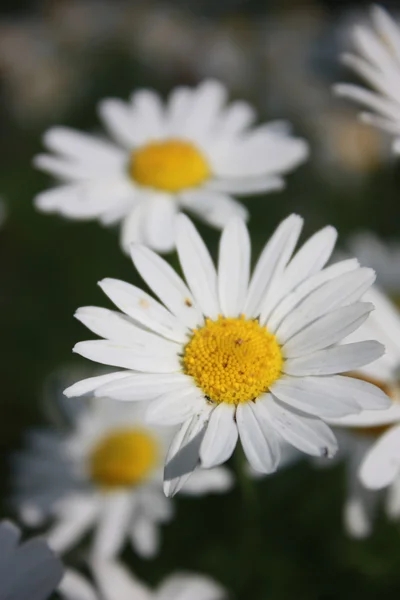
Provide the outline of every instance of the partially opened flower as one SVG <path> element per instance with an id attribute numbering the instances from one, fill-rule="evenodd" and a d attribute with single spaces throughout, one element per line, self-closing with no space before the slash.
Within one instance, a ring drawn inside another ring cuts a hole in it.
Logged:
<path id="1" fill-rule="evenodd" d="M 96 561 L 91 565 L 96 585 L 96 589 L 91 585 L 79 573 L 72 571 L 67 572 L 59 589 L 61 596 L 66 600 L 208 600 L 221 600 L 226 597 L 224 589 L 209 577 L 200 575 L 181 573 L 168 576 L 154 591 L 141 582 L 123 565 L 119 562 L 113 561 Z"/>
<path id="2" fill-rule="evenodd" d="M 64 569 L 61 562 L 48 547 L 45 541 L 39 538 L 32 539 L 21 544 L 20 539 L 21 533 L 14 525 L 7 521 L 1 521 L 0 526 L 0 598 L 6 600 L 46 600 L 55 590 L 62 578 Z"/>
<path id="3" fill-rule="evenodd" d="M 372 87 L 374 91 L 368 90 L 358 85 L 350 84 L 339 84 L 334 87 L 335 91 L 338 95 L 349 98 L 365 106 L 368 111 L 361 113 L 360 118 L 365 122 L 390 133 L 394 136 L 393 151 L 400 153 L 400 28 L 386 11 L 381 6 L 372 6 L 371 11 L 372 28 L 360 25 L 354 29 L 353 38 L 357 54 L 344 54 L 343 60 L 354 72 L 360 76 Z"/>
<path id="4" fill-rule="evenodd" d="M 36 197 L 36 206 L 46 212 L 55 212 L 74 219 L 99 219 L 103 224 L 122 223 L 122 246 L 128 251 L 129 242 L 140 242 L 160 252 L 171 251 L 175 244 L 175 217 L 181 210 L 190 211 L 214 227 L 222 228 L 234 214 L 247 218 L 247 209 L 230 197 L 262 193 L 281 189 L 284 184 L 283 175 L 305 160 L 309 151 L 305 141 L 291 137 L 287 124 L 279 122 L 250 129 L 255 116 L 252 108 L 245 102 L 235 102 L 225 108 L 226 90 L 221 84 L 208 80 L 194 89 L 180 87 L 174 90 L 165 107 L 155 92 L 144 90 L 134 92 L 128 105 L 118 100 L 104 100 L 100 106 L 100 114 L 115 142 L 61 127 L 52 128 L 45 134 L 44 143 L 52 154 L 36 156 L 35 163 L 37 167 L 57 177 L 62 184 L 40 194 Z"/>
<path id="5" fill-rule="evenodd" d="M 47 525 L 47 538 L 51 547 L 58 552 L 65 552 L 81 540 L 87 532 L 95 531 L 89 554 L 96 557 L 109 557 L 117 554 L 127 540 L 142 557 L 151 558 L 158 552 L 160 544 L 160 525 L 173 518 L 173 503 L 165 498 L 162 489 L 162 470 L 166 452 L 174 431 L 169 428 L 158 428 L 145 423 L 141 403 L 126 405 L 100 398 L 88 403 L 78 414 L 74 429 L 68 434 L 39 431 L 31 434 L 29 447 L 13 459 L 14 486 L 14 503 L 24 521 L 32 525 Z M 189 481 L 186 490 L 188 494 L 200 495 L 209 492 L 224 492 L 232 486 L 232 476 L 223 467 L 212 470 L 197 470 Z M 49 517 L 53 521 L 48 528 Z"/>
<path id="6" fill-rule="evenodd" d="M 372 288 L 365 297 L 374 304 L 376 309 L 365 324 L 346 341 L 357 342 L 373 337 L 385 345 L 387 353 L 378 360 L 353 372 L 352 376 L 361 380 L 371 382 L 383 389 L 391 399 L 391 404 L 386 410 L 378 411 L 365 410 L 361 413 L 329 421 L 341 428 L 338 432 L 342 453 L 347 459 L 348 487 L 344 513 L 344 522 L 349 533 L 356 537 L 365 537 L 371 533 L 375 511 L 379 497 L 376 490 L 388 487 L 386 511 L 390 518 L 400 518 L 400 458 L 400 435 L 399 431 L 400 417 L 400 393 L 399 380 L 400 358 L 400 314 L 385 295 L 376 288 Z M 392 453 L 388 452 L 387 437 L 389 442 Z M 361 468 L 361 482 L 359 477 Z"/>
<path id="7" fill-rule="evenodd" d="M 134 264 L 147 284 L 159 297 L 163 305 L 141 290 L 124 282 L 108 279 L 101 281 L 101 288 L 125 314 L 94 307 L 78 309 L 77 318 L 105 340 L 80 342 L 74 350 L 89 359 L 124 369 L 105 376 L 82 381 L 65 392 L 71 396 L 91 392 L 125 400 L 150 400 L 146 418 L 164 425 L 182 424 L 169 449 L 165 491 L 171 495 L 182 486 L 188 473 L 200 462 L 205 468 L 221 464 L 231 456 L 239 436 L 248 460 L 256 470 L 269 474 L 277 468 L 281 438 L 307 454 L 332 456 L 337 450 L 336 440 L 323 419 L 360 412 L 361 408 L 384 409 L 390 402 L 382 391 L 369 383 L 337 375 L 377 359 L 384 350 L 376 340 L 342 345 L 341 341 L 364 322 L 372 309 L 372 303 L 358 302 L 375 278 L 372 270 L 359 268 L 356 260 L 343 261 L 324 269 L 335 243 L 336 231 L 330 226 L 317 233 L 292 257 L 302 226 L 302 218 L 292 215 L 281 223 L 265 247 L 250 279 L 250 239 L 243 219 L 233 219 L 222 233 L 217 273 L 203 240 L 187 217 L 180 215 L 177 239 L 178 254 L 186 282 L 160 257 L 147 248 L 138 245 L 131 248 Z"/>

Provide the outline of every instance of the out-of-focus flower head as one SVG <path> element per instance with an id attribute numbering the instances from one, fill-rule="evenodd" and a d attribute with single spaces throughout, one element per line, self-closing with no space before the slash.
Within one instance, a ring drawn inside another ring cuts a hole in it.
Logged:
<path id="1" fill-rule="evenodd" d="M 116 143 L 61 127 L 52 128 L 44 135 L 44 142 L 51 154 L 38 155 L 34 161 L 37 167 L 57 177 L 63 183 L 36 196 L 36 207 L 46 212 L 55 212 L 73 219 L 86 220 L 95 218 L 104 224 L 122 223 L 121 243 L 126 252 L 132 242 L 142 243 L 160 252 L 170 252 L 175 246 L 176 215 L 183 210 L 190 211 L 210 225 L 221 229 L 234 214 L 247 219 L 247 209 L 231 197 L 269 192 L 284 188 L 284 176 L 307 158 L 309 148 L 304 140 L 292 137 L 287 123 L 271 123 L 251 128 L 256 113 L 248 103 L 238 101 L 226 106 L 227 92 L 223 85 L 215 81 L 205 81 L 196 88 L 178 87 L 172 92 L 165 106 L 153 90 L 140 90 L 133 93 L 129 104 L 113 99 L 102 101 L 99 112 Z"/>
<path id="2" fill-rule="evenodd" d="M 55 431 L 36 431 L 29 434 L 27 448 L 13 458 L 14 491 L 13 502 L 25 522 L 34 526 L 47 524 L 49 517 L 54 520 L 46 536 L 51 547 L 61 553 L 75 545 L 89 530 L 94 530 L 94 540 L 89 554 L 93 556 L 115 556 L 128 539 L 141 556 L 149 558 L 157 553 L 160 543 L 159 526 L 173 517 L 173 504 L 162 493 L 162 471 L 164 459 L 175 429 L 154 427 L 146 423 L 141 403 L 123 404 L 101 398 L 89 402 L 80 410 L 72 411 L 73 426 L 70 432 L 60 434 Z M 211 492 L 224 492 L 232 486 L 232 477 L 226 469 L 218 468 L 212 471 L 196 470 L 186 489 L 188 494 L 199 495 Z M 97 377 L 99 384 L 104 376 Z"/>

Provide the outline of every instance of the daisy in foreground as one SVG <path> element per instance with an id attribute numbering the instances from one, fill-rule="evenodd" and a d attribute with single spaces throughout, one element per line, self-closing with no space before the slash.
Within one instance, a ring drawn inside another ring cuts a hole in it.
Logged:
<path id="1" fill-rule="evenodd" d="M 60 561 L 48 547 L 44 540 L 35 538 L 20 544 L 21 533 L 14 525 L 7 521 L 1 521 L 0 526 L 0 599 L 5 600 L 46 600 L 55 590 L 62 578 L 64 570 Z"/>
<path id="2" fill-rule="evenodd" d="M 357 415 L 350 415 L 330 422 L 342 428 L 338 436 L 341 442 L 341 447 L 348 460 L 348 496 L 345 507 L 344 519 L 347 530 L 356 537 L 365 537 L 371 533 L 374 514 L 379 498 L 377 490 L 388 488 L 386 503 L 386 511 L 389 518 L 394 519 L 400 518 L 400 391 L 399 384 L 400 362 L 400 314 L 386 296 L 374 287 L 366 296 L 374 303 L 376 309 L 369 319 L 348 341 L 356 341 L 373 337 L 385 344 L 386 354 L 378 360 L 363 368 L 353 372 L 353 376 L 376 384 L 388 394 L 392 401 L 389 409 L 379 412 L 366 410 Z"/>
<path id="3" fill-rule="evenodd" d="M 371 11 L 372 28 L 361 26 L 355 27 L 353 37 L 357 54 L 345 54 L 342 61 L 365 80 L 376 91 L 370 91 L 358 85 L 350 84 L 338 84 L 334 88 L 336 94 L 359 102 L 372 112 L 362 112 L 360 117 L 364 122 L 375 126 L 394 135 L 393 149 L 394 153 L 400 153 L 400 28 L 386 11 L 381 6 L 372 6 Z"/>
<path id="4" fill-rule="evenodd" d="M 121 244 L 128 253 L 130 242 L 145 244 L 159 252 L 168 252 L 174 248 L 175 218 L 180 211 L 190 211 L 210 225 L 221 229 L 234 214 L 247 219 L 247 210 L 231 197 L 264 193 L 282 189 L 284 182 L 283 176 L 307 158 L 308 147 L 305 141 L 291 137 L 287 123 L 272 123 L 251 129 L 255 116 L 253 109 L 245 102 L 237 101 L 226 107 L 227 92 L 219 82 L 206 81 L 194 89 L 180 87 L 174 90 L 165 106 L 153 91 L 143 90 L 133 93 L 129 104 L 115 99 L 104 100 L 100 105 L 100 115 L 115 142 L 61 127 L 52 128 L 44 135 L 44 144 L 51 153 L 35 157 L 35 165 L 59 179 L 62 184 L 40 194 L 36 197 L 36 207 L 46 212 L 55 212 L 73 219 L 97 219 L 105 225 L 122 223 Z"/>
<path id="5" fill-rule="evenodd" d="M 142 557 L 151 558 L 158 552 L 160 544 L 160 525 L 173 518 L 173 503 L 165 498 L 162 489 L 162 471 L 164 458 L 174 430 L 151 426 L 144 422 L 143 403 L 121 404 L 101 398 L 87 404 L 77 415 L 74 428 L 70 434 L 59 435 L 55 432 L 38 431 L 31 434 L 29 448 L 13 459 L 14 492 L 13 501 L 24 521 L 31 525 L 45 525 L 51 516 L 53 522 L 46 536 L 51 547 L 58 552 L 66 552 L 89 532 L 95 530 L 90 553 L 94 557 L 111 557 L 117 554 L 127 540 Z M 221 467 L 211 470 L 198 469 L 187 483 L 186 493 L 200 495 L 210 492 L 224 492 L 232 486 L 232 478 L 227 469 Z"/>
<path id="6" fill-rule="evenodd" d="M 274 472 L 279 464 L 281 439 L 310 455 L 333 456 L 337 449 L 336 439 L 323 419 L 357 413 L 363 408 L 385 409 L 390 401 L 381 390 L 370 383 L 337 375 L 365 365 L 381 356 L 384 347 L 374 340 L 340 346 L 341 341 L 364 322 L 373 308 L 370 302 L 358 302 L 375 279 L 373 270 L 359 267 L 357 260 L 345 260 L 324 269 L 335 245 L 336 231 L 328 226 L 311 237 L 292 258 L 302 227 L 302 219 L 294 214 L 282 222 L 266 245 L 250 278 L 250 239 L 245 223 L 239 218 L 233 219 L 222 232 L 217 273 L 205 244 L 188 218 L 180 215 L 177 230 L 177 250 L 186 282 L 159 256 L 144 246 L 132 246 L 133 262 L 144 280 L 160 299 L 164 306 L 138 288 L 117 280 L 106 279 L 99 284 L 123 314 L 96 307 L 80 308 L 76 316 L 91 330 L 106 339 L 78 343 L 74 350 L 86 358 L 125 369 L 80 382 L 65 391 L 69 397 L 91 392 L 122 400 L 148 400 L 147 419 L 165 425 L 182 424 L 169 449 L 164 477 L 166 495 L 177 492 L 197 463 L 210 469 L 231 457 L 239 436 L 246 455 L 253 468 L 264 473 Z"/>
<path id="7" fill-rule="evenodd" d="M 95 561 L 91 566 L 96 585 L 96 589 L 84 578 L 75 571 L 68 571 L 65 576 L 58 590 L 62 598 L 66 600 L 221 600 L 227 596 L 222 587 L 208 577 L 186 573 L 172 575 L 168 577 L 153 591 L 141 582 L 118 561 Z"/>

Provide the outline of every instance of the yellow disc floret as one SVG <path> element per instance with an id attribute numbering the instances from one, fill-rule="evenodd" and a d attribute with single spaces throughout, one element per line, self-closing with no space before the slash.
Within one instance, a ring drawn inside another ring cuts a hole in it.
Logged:
<path id="1" fill-rule="evenodd" d="M 216 321 L 207 319 L 204 327 L 194 331 L 192 338 L 185 347 L 183 359 L 185 373 L 193 377 L 196 383 L 210 400 L 218 403 L 223 402 L 234 404 L 254 400 L 269 389 L 273 382 L 279 378 L 283 360 L 281 351 L 275 336 L 271 333 L 256 320 L 246 320 L 243 316 L 239 318 L 225 318 L 220 316 Z"/>
<path id="2" fill-rule="evenodd" d="M 130 174 L 134 181 L 144 186 L 172 193 L 199 186 L 211 176 L 210 168 L 206 159 L 201 152 L 190 142 L 177 139 L 171 139 L 160 142 L 152 142 L 133 152 L 131 156 L 130 169 Z"/>
<path id="3" fill-rule="evenodd" d="M 92 480 L 103 488 L 115 488 L 135 485 L 145 479 L 153 468 L 157 459 L 157 444 L 151 435 L 142 429 L 116 429 L 100 440 L 90 456 L 90 472 Z"/>

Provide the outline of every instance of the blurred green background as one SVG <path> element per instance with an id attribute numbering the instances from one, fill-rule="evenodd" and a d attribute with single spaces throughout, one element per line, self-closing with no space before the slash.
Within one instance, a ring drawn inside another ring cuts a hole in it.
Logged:
<path id="1" fill-rule="evenodd" d="M 346 47 L 348 31 L 355 18 L 365 18 L 368 2 L 308 2 L 285 0 L 177 0 L 173 2 L 83 1 L 51 0 L 44 2 L 1 2 L 0 15 L 0 191 L 7 217 L 0 231 L 0 319 L 2 335 L 0 426 L 0 516 L 14 517 L 6 500 L 9 488 L 8 456 L 11 450 L 21 447 L 25 430 L 46 422 L 43 406 L 44 388 L 50 374 L 67 367 L 83 367 L 84 360 L 71 354 L 74 343 L 87 337 L 87 331 L 72 318 L 76 308 L 83 305 L 109 305 L 95 282 L 108 276 L 139 283 L 129 259 L 120 252 L 116 230 L 103 228 L 96 223 L 80 223 L 37 213 L 31 202 L 35 194 L 50 184 L 49 179 L 31 168 L 32 157 L 41 149 L 41 134 L 52 124 L 63 124 L 90 131 L 100 129 L 95 106 L 102 97 L 127 97 L 135 87 L 152 87 L 165 96 L 176 84 L 195 84 L 204 77 L 218 77 L 229 87 L 232 97 L 246 98 L 256 106 L 261 121 L 278 118 L 290 119 L 296 133 L 311 140 L 311 160 L 288 177 L 285 192 L 249 199 L 254 256 L 280 220 L 294 210 L 305 217 L 305 235 L 329 223 L 338 227 L 343 248 L 348 234 L 361 229 L 372 229 L 384 237 L 400 238 L 400 169 L 390 156 L 388 139 L 356 123 L 356 108 L 332 97 L 330 87 L 335 81 L 352 79 L 338 63 L 338 54 Z M 288 468 L 273 477 L 239 485 L 228 495 L 199 499 L 177 498 L 177 518 L 163 529 L 162 551 L 154 561 L 141 562 L 128 549 L 124 556 L 139 576 L 152 583 L 174 570 L 185 569 L 208 573 L 228 588 L 235 599 L 314 600 L 391 598 L 400 592 L 400 529 L 380 516 L 372 538 L 362 542 L 349 540 L 343 532 L 341 510 L 345 491 L 343 464 L 319 471 L 304 462 Z M 219 233 L 198 225 L 215 257 Z M 79 551 L 70 554 L 72 564 L 79 564 Z"/>

